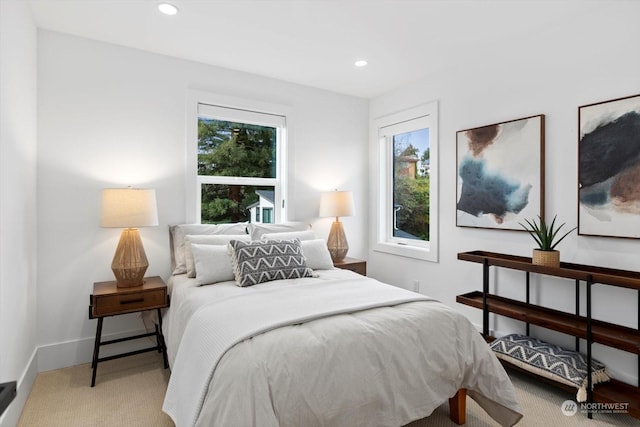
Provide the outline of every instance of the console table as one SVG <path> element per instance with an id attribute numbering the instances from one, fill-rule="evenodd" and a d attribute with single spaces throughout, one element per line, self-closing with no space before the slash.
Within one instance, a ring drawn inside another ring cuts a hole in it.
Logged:
<path id="1" fill-rule="evenodd" d="M 458 253 L 459 260 L 483 264 L 483 290 L 456 296 L 457 302 L 483 310 L 483 334 L 489 341 L 489 312 L 526 322 L 527 336 L 531 324 L 575 336 L 576 351 L 580 351 L 580 339 L 586 339 L 587 372 L 591 372 L 592 351 L 591 346 L 595 342 L 638 355 L 638 372 L 640 372 L 640 272 L 621 270 L 562 262 L 559 268 L 549 267 L 532 264 L 531 258 L 481 251 Z M 591 295 L 592 287 L 597 284 L 614 286 L 638 290 L 638 328 L 632 328 L 593 319 L 591 314 L 592 302 Z M 575 314 L 547 308 L 530 303 L 530 273 L 532 273 L 575 280 Z M 608 382 L 599 384 L 592 390 L 591 375 L 588 374 L 587 401 L 604 403 L 629 402 L 628 413 L 636 418 L 640 418 L 640 388 L 614 379 Z M 520 301 L 491 294 L 489 288 L 489 275 L 491 266 L 519 270 L 525 272 L 525 301 Z M 580 315 L 580 282 L 585 282 L 586 300 L 586 316 Z"/>

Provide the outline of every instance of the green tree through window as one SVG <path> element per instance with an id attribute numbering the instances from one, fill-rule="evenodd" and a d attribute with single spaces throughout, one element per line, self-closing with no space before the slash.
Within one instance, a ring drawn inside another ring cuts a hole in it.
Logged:
<path id="1" fill-rule="evenodd" d="M 429 147 L 429 128 L 393 135 L 393 236 L 402 238 L 429 241 L 430 233 L 430 181 L 428 165 L 430 156 Z"/>
<path id="2" fill-rule="evenodd" d="M 276 158 L 277 128 L 271 127 L 199 117 L 198 122 L 198 176 L 244 177 L 259 178 L 276 178 Z M 261 187 L 249 185 L 217 184 L 202 184 L 201 189 L 201 223 L 212 223 L 239 222 L 249 220 L 249 206 L 260 200 L 255 190 L 263 189 L 272 191 L 274 187 Z"/>

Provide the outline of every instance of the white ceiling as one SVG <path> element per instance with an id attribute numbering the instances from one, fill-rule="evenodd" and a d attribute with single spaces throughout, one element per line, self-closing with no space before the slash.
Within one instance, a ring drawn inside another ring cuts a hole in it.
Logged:
<path id="1" fill-rule="evenodd" d="M 513 38 L 528 37 L 545 26 L 554 25 L 581 11 L 605 6 L 604 1 L 566 0 L 319 0 L 168 0 L 181 10 L 173 17 L 159 14 L 156 0 L 29 0 L 37 27 L 232 69 L 239 70 L 346 94 L 370 98 L 475 57 L 498 54 L 506 41 L 513 47 Z M 363 68 L 353 67 L 354 60 L 366 58 L 370 64 Z"/>

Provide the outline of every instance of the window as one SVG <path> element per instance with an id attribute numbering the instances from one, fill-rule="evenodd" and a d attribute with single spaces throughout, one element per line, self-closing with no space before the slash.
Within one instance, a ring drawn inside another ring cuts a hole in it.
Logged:
<path id="1" fill-rule="evenodd" d="M 273 208 L 263 208 L 262 211 L 262 218 L 263 218 L 262 222 L 265 223 L 273 223 Z"/>
<path id="2" fill-rule="evenodd" d="M 377 209 L 376 214 L 376 232 L 374 250 L 404 256 L 437 262 L 437 241 L 438 237 L 437 206 L 437 105 L 435 102 L 374 120 L 374 134 L 378 136 L 375 141 L 379 164 Z"/>
<path id="3" fill-rule="evenodd" d="M 187 155 L 189 180 L 187 185 L 188 221 L 200 223 L 261 222 L 279 222 L 287 220 L 284 207 L 286 150 L 286 119 L 284 114 L 270 113 L 276 108 L 267 105 L 264 112 L 260 110 L 260 105 L 247 101 L 215 96 L 220 105 L 227 102 L 234 107 L 217 105 L 207 99 L 214 96 L 193 92 L 190 98 L 193 107 L 189 116 L 189 141 Z M 264 214 L 268 208 L 270 214 Z"/>

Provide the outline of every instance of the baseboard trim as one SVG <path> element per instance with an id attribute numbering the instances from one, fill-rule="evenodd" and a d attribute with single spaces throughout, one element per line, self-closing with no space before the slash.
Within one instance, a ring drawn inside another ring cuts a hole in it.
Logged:
<path id="1" fill-rule="evenodd" d="M 42 372 L 59 369 L 82 364 L 90 363 L 92 358 L 95 337 L 91 337 L 40 346 L 38 350 L 38 372 Z M 114 354 L 132 351 L 149 345 L 142 340 L 131 341 L 113 344 L 107 347 L 103 346 L 100 350 L 100 358 Z M 123 338 L 126 337 L 146 333 L 146 329 L 138 329 L 101 336 L 103 341 Z"/>

